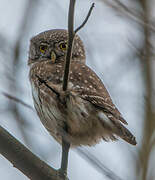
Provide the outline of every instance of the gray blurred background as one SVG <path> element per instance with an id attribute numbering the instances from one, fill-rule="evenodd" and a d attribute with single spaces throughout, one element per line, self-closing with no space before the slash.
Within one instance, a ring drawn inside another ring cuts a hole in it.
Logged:
<path id="1" fill-rule="evenodd" d="M 103 142 L 93 147 L 83 147 L 71 150 L 69 160 L 69 176 L 70 180 L 104 180 L 114 179 L 131 180 L 136 180 L 141 179 L 146 180 L 155 180 L 154 168 L 155 164 L 154 152 L 153 150 L 155 142 L 153 134 L 155 126 L 151 125 L 152 129 L 144 128 L 150 125 L 146 115 L 146 107 L 148 103 L 147 95 L 148 93 L 146 74 L 144 51 L 145 43 L 145 28 L 141 22 L 143 19 L 142 1 L 134 0 L 125 0 L 123 5 L 118 1 L 113 2 L 113 0 L 107 2 L 103 0 L 93 0 L 96 4 L 91 16 L 87 24 L 79 33 L 84 43 L 87 56 L 87 63 L 101 78 L 108 90 L 114 102 L 127 121 L 129 130 L 135 135 L 138 143 L 137 146 L 132 146 L 121 140 L 116 142 Z M 61 146 L 50 136 L 41 123 L 33 107 L 30 84 L 28 78 L 29 69 L 27 65 L 29 42 L 30 38 L 40 32 L 50 29 L 58 28 L 63 29 L 67 29 L 67 20 L 69 0 L 0 0 L 0 63 L 0 124 L 38 156 L 43 160 L 56 169 L 60 167 L 61 153 Z M 26 180 L 28 179 L 7 160 L 0 155 L 0 179 L 5 180 Z M 92 2 L 91 0 L 77 0 L 76 6 L 75 21 L 76 26 L 80 25 L 87 13 Z M 150 6 L 149 15 L 153 23 L 155 22 L 154 17 L 154 0 L 148 2 Z M 152 83 L 154 79 L 153 69 L 155 66 L 153 54 L 151 57 Z M 152 92 L 151 103 L 153 113 L 154 91 L 153 85 L 151 91 Z M 20 98 L 20 103 L 13 99 L 13 97 Z M 153 41 L 154 32 L 152 32 L 151 37 Z M 143 141 L 147 135 L 147 143 Z M 30 106 L 23 105 L 21 101 L 22 101 Z M 152 146 L 148 145 L 150 142 L 154 142 Z M 144 162 L 148 162 L 146 167 Z M 148 173 L 146 177 L 144 172 Z"/>

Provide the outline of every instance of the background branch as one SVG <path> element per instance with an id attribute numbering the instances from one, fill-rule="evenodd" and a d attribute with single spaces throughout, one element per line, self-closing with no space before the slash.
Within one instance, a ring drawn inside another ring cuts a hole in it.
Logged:
<path id="1" fill-rule="evenodd" d="M 17 77 L 20 76 L 20 68 L 19 68 L 21 64 L 21 50 L 23 43 L 23 39 L 26 33 L 30 30 L 31 24 L 34 24 L 33 19 L 35 15 L 36 8 L 38 4 L 38 1 L 33 0 L 29 0 L 26 2 L 26 6 L 25 4 L 23 14 L 21 21 L 17 30 L 17 36 L 13 49 L 13 55 L 11 58 L 11 62 L 9 65 L 9 71 L 8 71 L 11 78 L 11 81 L 9 81 L 8 88 L 7 92 L 11 92 L 11 94 L 13 94 L 17 95 L 18 93 L 22 88 L 22 84 L 20 84 Z M 27 117 L 23 115 L 18 107 L 18 104 L 14 104 L 10 97 L 8 104 L 8 109 L 9 109 L 16 124 L 24 140 L 24 144 L 25 143 L 31 147 L 32 145 L 25 130 L 25 127 L 30 125 L 27 122 Z"/>
<path id="2" fill-rule="evenodd" d="M 144 26 L 144 35 L 145 39 L 144 46 L 145 57 L 142 59 L 143 61 L 145 73 L 144 76 L 145 80 L 146 90 L 147 95 L 145 108 L 146 108 L 145 116 L 144 129 L 143 138 L 141 147 L 139 151 L 139 163 L 141 166 L 138 165 L 137 167 L 141 167 L 141 169 L 138 169 L 138 174 L 139 172 L 141 176 L 142 174 L 142 180 L 147 180 L 148 178 L 148 173 L 150 156 L 154 146 L 152 145 L 155 145 L 151 143 L 153 139 L 153 135 L 155 131 L 155 114 L 152 107 L 152 103 L 153 85 L 152 68 L 151 49 L 150 43 L 151 39 L 151 30 L 148 28 L 151 26 Z M 147 24 L 149 24 L 150 15 L 149 14 L 150 11 L 149 6 L 149 2 L 146 0 L 141 0 L 142 7 L 144 12 L 144 22 Z"/>
<path id="3" fill-rule="evenodd" d="M 57 171 L 52 168 L 46 164 L 46 163 L 41 160 L 23 145 L 18 141 L 10 134 L 3 128 L 0 125 L 0 153 L 12 163 L 14 167 L 15 167 L 25 174 L 27 177 L 33 180 L 62 180 L 58 175 Z"/>
<path id="4" fill-rule="evenodd" d="M 108 168 L 98 159 L 91 153 L 87 150 L 86 149 L 82 150 L 84 149 L 77 147 L 79 148 L 74 149 L 78 152 L 79 155 L 84 157 L 88 162 L 92 164 L 93 167 L 109 179 L 112 180 L 123 180 L 120 177 L 115 174 L 116 173 L 112 171 Z"/>
<path id="5" fill-rule="evenodd" d="M 110 7 L 112 8 L 119 13 L 121 13 L 127 17 L 128 18 L 130 18 L 137 23 L 143 26 L 147 26 L 147 28 L 154 33 L 155 33 L 155 23 L 153 22 L 149 23 L 149 22 L 144 21 L 144 17 L 145 15 L 139 12 L 138 12 L 134 9 L 135 10 L 130 9 L 121 2 L 122 1 L 116 0 L 112 0 L 112 2 L 105 0 L 99 0 L 102 1 Z"/>
<path id="6" fill-rule="evenodd" d="M 9 94 L 10 93 L 2 92 L 3 95 L 9 99 L 14 101 L 32 110 L 35 111 L 31 105 L 29 105 L 22 100 L 16 97 Z"/>

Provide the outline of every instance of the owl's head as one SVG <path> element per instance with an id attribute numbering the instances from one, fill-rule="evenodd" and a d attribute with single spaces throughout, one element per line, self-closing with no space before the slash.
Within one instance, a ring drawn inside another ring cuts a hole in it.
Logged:
<path id="1" fill-rule="evenodd" d="M 68 33 L 67 30 L 59 29 L 55 29 L 53 30 L 49 30 L 41 33 L 33 37 L 30 42 L 29 57 L 28 63 L 29 65 L 39 61 L 48 60 L 52 62 L 53 63 L 58 63 L 64 61 L 66 56 L 68 44 L 67 46 L 68 37 Z M 85 63 L 85 53 L 84 46 L 79 36 L 77 34 L 74 39 L 74 41 L 72 53 L 72 59 L 76 61 L 80 61 L 81 63 Z"/>

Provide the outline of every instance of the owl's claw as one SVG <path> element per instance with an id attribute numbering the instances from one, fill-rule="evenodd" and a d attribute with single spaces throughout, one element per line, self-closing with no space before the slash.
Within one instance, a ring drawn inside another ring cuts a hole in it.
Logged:
<path id="1" fill-rule="evenodd" d="M 64 172 L 61 168 L 57 170 L 60 177 L 64 180 L 69 180 L 67 176 L 67 172 Z"/>

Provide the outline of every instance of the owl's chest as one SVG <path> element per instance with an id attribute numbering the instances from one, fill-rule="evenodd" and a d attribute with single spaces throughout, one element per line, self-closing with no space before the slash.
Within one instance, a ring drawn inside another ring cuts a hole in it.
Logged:
<path id="1" fill-rule="evenodd" d="M 60 102 L 58 99 L 57 94 L 56 94 L 50 89 L 44 85 L 42 83 L 40 86 L 36 85 L 36 83 L 35 82 L 31 82 L 32 90 L 32 94 L 34 102 L 34 105 L 37 112 L 42 122 L 48 130 L 49 129 L 57 128 L 58 124 L 62 126 L 65 114 L 65 110 L 64 106 Z"/>

